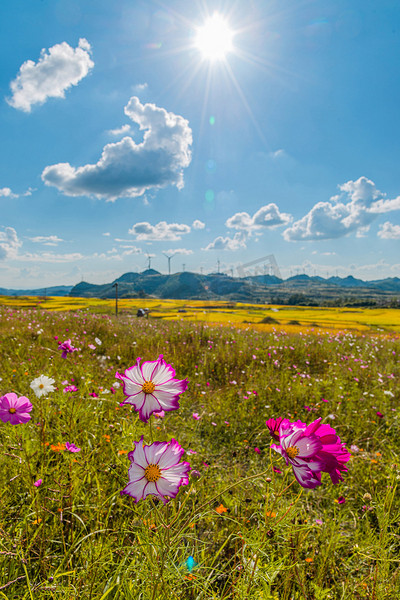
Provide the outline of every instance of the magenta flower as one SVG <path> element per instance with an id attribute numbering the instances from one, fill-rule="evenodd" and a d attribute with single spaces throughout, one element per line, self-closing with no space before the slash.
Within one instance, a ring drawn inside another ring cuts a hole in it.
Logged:
<path id="1" fill-rule="evenodd" d="M 136 448 L 128 454 L 131 464 L 128 471 L 129 479 L 128 485 L 121 491 L 121 495 L 126 494 L 134 498 L 136 502 L 153 494 L 165 504 L 169 501 L 165 497 L 173 498 L 177 495 L 180 485 L 188 485 L 188 473 L 190 469 L 190 464 L 186 462 L 179 462 L 185 451 L 174 438 L 169 442 L 155 442 L 150 445 L 143 445 L 143 435 L 138 442 L 134 442 Z"/>
<path id="2" fill-rule="evenodd" d="M 78 348 L 73 347 L 71 343 L 71 339 L 68 339 L 58 345 L 58 349 L 62 349 L 62 353 L 61 358 L 66 358 L 68 354 L 78 350 L 76 349 Z"/>
<path id="3" fill-rule="evenodd" d="M 31 418 L 30 413 L 32 409 L 32 405 L 28 398 L 21 396 L 19 399 L 15 393 L 9 393 L 0 398 L 0 419 L 5 423 L 9 421 L 11 425 L 15 425 L 28 422 Z"/>
<path id="4" fill-rule="evenodd" d="M 139 416 L 142 421 L 147 422 L 151 414 L 155 412 L 168 411 L 179 409 L 179 397 L 187 388 L 188 384 L 187 379 L 183 380 L 175 379 L 175 371 L 172 366 L 166 363 L 161 354 L 156 361 L 148 361 L 140 365 L 140 358 L 137 359 L 136 365 L 126 369 L 124 374 L 116 373 L 116 377 L 122 381 L 124 394 L 127 396 L 123 404 L 132 404 L 135 410 L 139 412 Z"/>
<path id="5" fill-rule="evenodd" d="M 303 429 L 294 429 L 290 427 L 287 429 L 280 429 L 280 445 L 273 444 L 272 448 L 282 455 L 285 460 L 287 465 L 291 465 L 295 476 L 300 485 L 306 488 L 313 488 L 321 484 L 321 473 L 325 465 L 322 459 L 318 458 L 318 453 L 321 449 L 322 445 L 317 436 L 311 436 L 305 435 Z"/>
<path id="6" fill-rule="evenodd" d="M 74 392 L 78 391 L 78 388 L 74 385 L 72 384 L 67 386 L 63 389 L 63 393 Z"/>
<path id="7" fill-rule="evenodd" d="M 192 418 L 196 420 L 200 420 L 200 418 L 201 418 L 197 412 L 192 414 Z"/>
<path id="8" fill-rule="evenodd" d="M 270 419 L 266 421 L 266 425 L 268 429 L 271 436 L 274 440 L 279 442 L 280 438 L 280 431 L 281 425 L 286 431 L 289 429 L 301 428 L 306 427 L 306 424 L 298 420 L 292 424 L 287 418 L 280 417 L 276 419 Z"/>
<path id="9" fill-rule="evenodd" d="M 272 448 L 282 455 L 287 464 L 292 466 L 295 477 L 302 486 L 308 488 L 313 488 L 321 484 L 321 473 L 326 472 L 330 475 L 332 482 L 335 484 L 343 480 L 341 473 L 348 470 L 345 465 L 351 456 L 332 427 L 327 424 L 321 424 L 321 417 L 308 426 L 300 421 L 293 423 L 287 420 L 281 420 L 278 432 L 280 445 L 273 444 Z"/>
<path id="10" fill-rule="evenodd" d="M 40 484 L 41 486 L 43 480 L 41 479 L 39 479 L 32 484 L 36 487 L 40 487 Z"/>
<path id="11" fill-rule="evenodd" d="M 346 501 L 345 497 L 341 496 L 337 499 L 337 503 L 340 504 L 344 504 Z"/>
<path id="12" fill-rule="evenodd" d="M 65 445 L 65 450 L 73 453 L 80 452 L 81 450 L 81 448 L 77 448 L 75 444 L 73 443 L 66 442 Z"/>

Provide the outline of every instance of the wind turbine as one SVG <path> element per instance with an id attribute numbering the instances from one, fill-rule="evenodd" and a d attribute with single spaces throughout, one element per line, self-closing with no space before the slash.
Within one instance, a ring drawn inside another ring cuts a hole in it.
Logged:
<path id="1" fill-rule="evenodd" d="M 148 254 L 146 254 L 148 259 L 148 267 L 149 271 L 151 267 L 151 261 L 152 255 Z"/>
<path id="2" fill-rule="evenodd" d="M 171 272 L 171 268 L 170 266 L 171 260 L 174 255 L 175 254 L 171 255 L 167 255 L 167 254 L 163 252 L 164 256 L 167 258 L 168 262 L 168 273 L 170 276 Z"/>
<path id="3" fill-rule="evenodd" d="M 178 252 L 171 254 L 173 255 L 168 255 L 164 252 L 163 251 L 164 257 L 165 255 L 168 260 L 168 272 L 169 276 L 171 273 L 171 269 L 170 265 L 172 257 L 173 257 L 177 254 L 179 254 Z"/>

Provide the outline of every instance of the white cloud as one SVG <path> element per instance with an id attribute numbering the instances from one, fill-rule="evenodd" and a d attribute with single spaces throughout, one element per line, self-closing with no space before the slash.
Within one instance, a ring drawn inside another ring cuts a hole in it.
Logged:
<path id="1" fill-rule="evenodd" d="M 7 227 L 0 231 L 0 260 L 7 259 L 13 259 L 17 257 L 18 253 L 18 249 L 22 246 L 22 242 L 18 238 L 17 233 L 13 227 Z"/>
<path id="2" fill-rule="evenodd" d="M 30 238 L 28 238 L 31 242 L 45 244 L 43 245 L 55 246 L 59 243 L 65 241 L 55 235 L 51 235 L 49 236 L 37 236 Z"/>
<path id="3" fill-rule="evenodd" d="M 39 254 L 27 253 L 23 255 L 18 255 L 18 260 L 30 262 L 38 262 L 61 263 L 67 263 L 88 258 L 80 253 L 56 254 L 52 252 L 45 252 Z"/>
<path id="4" fill-rule="evenodd" d="M 123 245 L 125 246 L 121 246 L 121 248 L 125 248 L 127 249 L 123 251 L 122 256 L 128 256 L 136 254 L 141 254 L 142 252 L 141 248 L 135 246 L 131 246 Z"/>
<path id="5" fill-rule="evenodd" d="M 378 236 L 383 239 L 400 239 L 400 225 L 395 225 L 388 221 L 381 225 L 378 234 Z"/>
<path id="6" fill-rule="evenodd" d="M 143 141 L 138 144 L 128 135 L 118 142 L 107 144 L 103 149 L 102 156 L 96 164 L 89 164 L 76 168 L 65 162 L 49 166 L 43 170 L 42 179 L 47 185 L 56 187 L 65 194 L 71 196 L 92 195 L 112 202 L 119 197 L 135 197 L 143 195 L 146 191 L 153 188 L 157 189 L 173 184 L 180 190 L 183 186 L 183 169 L 190 165 L 191 157 L 192 132 L 187 120 L 153 104 L 141 104 L 137 97 L 132 97 L 125 108 L 125 114 L 144 131 Z"/>
<path id="7" fill-rule="evenodd" d="M 131 88 L 133 93 L 136 95 L 140 95 L 140 94 L 148 89 L 148 84 L 146 83 L 140 83 L 142 84 L 137 84 L 135 85 Z"/>
<path id="8" fill-rule="evenodd" d="M 0 197 L 16 198 L 18 195 L 13 193 L 11 189 L 7 187 L 3 187 L 5 188 L 0 188 Z"/>
<path id="9" fill-rule="evenodd" d="M 163 253 L 169 256 L 182 255 L 189 255 L 193 254 L 193 251 L 189 249 L 184 248 L 180 248 L 176 249 L 169 249 Z"/>
<path id="10" fill-rule="evenodd" d="M 252 216 L 251 216 L 246 212 L 235 213 L 232 217 L 228 218 L 225 224 L 227 227 L 244 231 L 250 234 L 255 231 L 260 231 L 265 228 L 269 228 L 272 229 L 283 225 L 287 225 L 291 220 L 291 215 L 284 213 L 280 213 L 279 209 L 276 204 L 271 203 L 262 207 Z"/>
<path id="11" fill-rule="evenodd" d="M 370 225 L 376 218 L 379 213 L 400 208 L 397 202 L 386 200 L 384 194 L 378 190 L 373 182 L 365 177 L 361 177 L 356 181 L 349 181 L 339 186 L 340 193 L 334 196 L 327 202 L 319 202 L 303 217 L 282 233 L 287 241 L 336 239 L 344 236 L 355 231 L 359 238 L 367 232 Z"/>
<path id="12" fill-rule="evenodd" d="M 222 250 L 235 251 L 241 249 L 246 249 L 246 239 L 244 234 L 238 231 L 233 238 L 219 236 L 212 242 L 202 249 L 206 251 L 213 250 Z"/>
<path id="13" fill-rule="evenodd" d="M 399 195 L 396 199 L 387 200 L 383 199 L 373 203 L 370 208 L 370 212 L 380 214 L 393 211 L 400 210 L 400 197 Z"/>
<path id="14" fill-rule="evenodd" d="M 125 124 L 119 128 L 108 130 L 108 133 L 112 135 L 117 136 L 124 134 L 129 133 L 131 128 L 129 124 Z"/>
<path id="15" fill-rule="evenodd" d="M 90 55 L 91 46 L 86 39 L 81 38 L 77 48 L 73 48 L 66 42 L 54 45 L 46 53 L 46 49 L 42 49 L 40 57 L 37 63 L 31 60 L 25 61 L 20 68 L 18 75 L 10 84 L 12 95 L 7 101 L 12 107 L 29 113 L 33 104 L 42 104 L 50 97 L 64 98 L 66 90 L 83 79 L 94 65 Z"/>
<path id="16" fill-rule="evenodd" d="M 110 232 L 104 232 L 102 235 L 106 237 L 109 237 L 111 235 Z"/>
<path id="17" fill-rule="evenodd" d="M 205 223 L 197 219 L 193 221 L 192 225 L 193 229 L 200 230 L 205 228 Z"/>
<path id="18" fill-rule="evenodd" d="M 147 222 L 135 223 L 129 231 L 130 235 L 135 235 L 137 241 L 166 241 L 164 240 L 176 241 L 180 240 L 183 235 L 190 233 L 191 229 L 189 225 L 174 223 L 169 224 L 164 221 L 162 221 L 154 226 Z"/>

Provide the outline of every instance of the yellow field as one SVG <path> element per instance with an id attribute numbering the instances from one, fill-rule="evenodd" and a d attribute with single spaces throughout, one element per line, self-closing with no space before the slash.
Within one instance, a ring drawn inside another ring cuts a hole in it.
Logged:
<path id="1" fill-rule="evenodd" d="M 214 301 L 167 300 L 151 299 L 122 299 L 118 301 L 119 313 L 135 316 L 138 308 L 150 308 L 150 319 L 197 321 L 203 321 L 209 323 L 218 323 L 243 328 L 255 328 L 266 331 L 284 326 L 286 330 L 297 331 L 306 328 L 348 329 L 362 331 L 400 332 L 400 310 L 392 309 L 335 308 L 290 306 L 277 306 Z M 0 305 L 18 308 L 37 308 L 54 311 L 68 311 L 85 310 L 113 314 L 115 310 L 115 300 L 60 297 L 22 297 L 0 296 Z M 270 322 L 261 323 L 265 319 Z"/>

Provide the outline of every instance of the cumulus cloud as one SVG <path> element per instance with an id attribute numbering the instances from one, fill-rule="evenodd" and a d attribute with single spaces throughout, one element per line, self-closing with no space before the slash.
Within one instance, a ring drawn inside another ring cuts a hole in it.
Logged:
<path id="1" fill-rule="evenodd" d="M 272 229 L 283 225 L 287 225 L 292 219 L 291 215 L 284 213 L 280 213 L 279 209 L 276 204 L 271 203 L 262 207 L 252 216 L 251 216 L 246 212 L 235 213 L 232 217 L 228 218 L 225 224 L 227 227 L 244 231 L 250 234 L 256 231 L 260 231 L 265 228 L 269 228 Z"/>
<path id="2" fill-rule="evenodd" d="M 164 221 L 162 221 L 154 226 L 147 222 L 142 222 L 134 224 L 130 230 L 129 228 L 129 233 L 136 236 L 136 241 L 176 241 L 181 240 L 182 235 L 188 234 L 191 230 L 190 225 L 174 223 L 169 224 Z"/>
<path id="3" fill-rule="evenodd" d="M 50 246 L 55 246 L 59 243 L 65 241 L 55 235 L 51 235 L 49 236 L 36 236 L 28 239 L 30 240 L 30 241 L 35 243 L 39 243 Z"/>
<path id="4" fill-rule="evenodd" d="M 192 225 L 193 229 L 200 230 L 205 228 L 205 223 L 197 219 L 193 221 Z"/>
<path id="5" fill-rule="evenodd" d="M 10 227 L 0 229 L 0 260 L 9 259 L 13 259 L 17 257 L 18 253 L 18 249 L 22 246 L 22 242 L 18 238 L 17 233 L 14 228 Z"/>
<path id="6" fill-rule="evenodd" d="M 42 104 L 50 97 L 64 98 L 66 89 L 78 84 L 89 72 L 94 65 L 90 55 L 91 46 L 86 39 L 80 38 L 78 47 L 74 48 L 65 42 L 53 46 L 47 51 L 42 49 L 38 63 L 28 60 L 23 63 L 16 78 L 10 84 L 12 96 L 6 100 L 12 107 L 29 113 L 33 104 Z"/>
<path id="7" fill-rule="evenodd" d="M 142 143 L 137 143 L 128 135 L 118 142 L 107 144 L 103 149 L 101 157 L 96 164 L 89 164 L 76 168 L 67 163 L 60 163 L 46 167 L 41 175 L 45 185 L 54 186 L 66 195 L 73 196 L 90 195 L 112 201 L 120 197 L 135 197 L 143 195 L 148 189 L 157 189 L 173 184 L 179 189 L 183 188 L 183 169 L 190 165 L 191 157 L 192 132 L 187 120 L 153 104 L 141 104 L 137 97 L 132 97 L 125 108 L 125 113 L 144 133 Z"/>
<path id="8" fill-rule="evenodd" d="M 366 232 L 379 213 L 400 209 L 400 200 L 387 200 L 386 195 L 379 191 L 373 182 L 365 177 L 361 177 L 355 181 L 349 181 L 339 186 L 340 194 L 333 196 L 328 202 L 318 202 L 307 215 L 297 221 L 282 234 L 287 241 L 336 239 L 345 236 L 353 231 L 361 238 Z"/>
<path id="9" fill-rule="evenodd" d="M 235 251 L 241 249 L 246 249 L 246 238 L 241 231 L 234 235 L 234 238 L 219 236 L 212 242 L 202 249 L 206 251 L 213 250 L 224 250 Z"/>
<path id="10" fill-rule="evenodd" d="M 383 239 L 400 239 L 400 225 L 396 225 L 388 221 L 382 225 L 380 226 L 380 230 L 378 232 L 378 236 Z"/>

